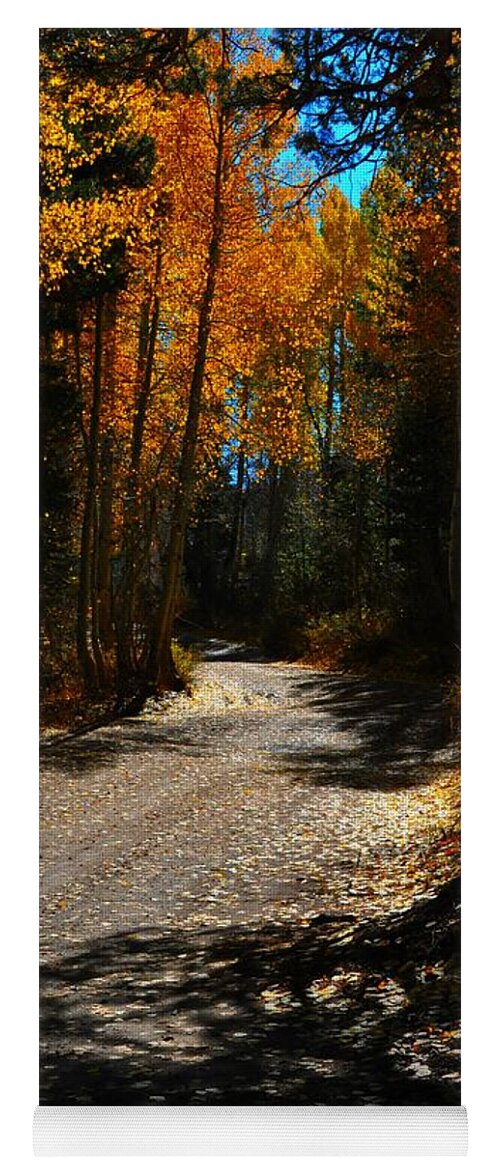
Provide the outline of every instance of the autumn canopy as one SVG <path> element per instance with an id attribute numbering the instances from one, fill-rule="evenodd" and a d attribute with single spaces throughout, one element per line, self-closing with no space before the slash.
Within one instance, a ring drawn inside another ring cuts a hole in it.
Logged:
<path id="1" fill-rule="evenodd" d="M 459 145 L 457 115 L 458 35 L 451 30 L 298 30 L 44 29 L 41 39 L 42 598 L 43 679 L 48 691 L 78 683 L 89 697 L 110 696 L 122 706 L 179 683 L 178 642 L 183 621 L 208 627 L 234 620 L 276 641 L 330 621 L 403 628 L 422 646 L 433 644 L 445 658 L 456 641 L 458 464 L 457 386 Z M 371 160 L 371 182 L 354 206 L 338 187 L 338 176 L 361 160 Z"/>

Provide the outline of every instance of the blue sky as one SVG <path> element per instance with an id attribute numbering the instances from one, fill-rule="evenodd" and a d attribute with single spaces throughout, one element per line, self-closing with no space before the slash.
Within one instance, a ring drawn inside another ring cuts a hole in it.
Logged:
<path id="1" fill-rule="evenodd" d="M 369 186 L 373 178 L 376 169 L 380 162 L 362 162 L 357 166 L 349 169 L 330 180 L 335 183 L 355 207 L 359 207 L 362 194 Z M 294 147 L 288 146 L 283 152 L 282 156 L 283 162 L 289 166 L 293 171 L 297 170 L 297 178 L 299 181 L 302 165 L 312 166 L 310 160 L 304 159 L 303 155 L 297 152 Z M 269 45 L 269 40 L 274 30 L 270 27 L 257 29 L 264 41 Z M 299 125 L 306 128 L 310 111 L 305 110 L 299 116 Z"/>
<path id="2" fill-rule="evenodd" d="M 377 164 L 374 161 L 362 163 L 338 176 L 334 180 L 335 184 L 339 187 L 346 196 L 355 207 L 359 207 L 362 193 L 366 190 L 373 178 Z"/>
<path id="3" fill-rule="evenodd" d="M 355 207 L 359 207 L 362 194 L 369 186 L 373 178 L 377 166 L 381 164 L 381 160 L 361 163 L 327 180 L 328 185 L 335 183 Z M 291 144 L 286 147 L 278 157 L 276 169 L 277 174 L 291 182 L 296 182 L 298 186 L 309 178 L 317 174 L 314 164 Z"/>

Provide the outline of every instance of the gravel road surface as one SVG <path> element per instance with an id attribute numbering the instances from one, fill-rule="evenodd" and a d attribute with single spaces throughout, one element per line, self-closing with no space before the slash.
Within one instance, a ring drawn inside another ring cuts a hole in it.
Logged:
<path id="1" fill-rule="evenodd" d="M 42 740 L 41 797 L 42 1102 L 57 1104 L 195 1102 L 456 1102 L 455 1026 L 450 1007 L 449 957 L 434 957 L 431 1002 L 424 1018 L 415 964 L 408 984 L 403 955 L 389 973 L 378 956 L 342 959 L 339 947 L 354 947 L 358 925 L 410 914 L 432 893 L 425 861 L 457 823 L 456 789 L 448 782 L 457 762 L 438 692 L 415 685 L 354 680 L 287 664 L 263 662 L 240 648 L 210 640 L 198 671 L 194 697 L 169 696 L 149 704 L 141 715 L 76 735 L 48 734 Z M 454 875 L 446 860 L 440 862 L 437 887 Z M 421 969 L 433 967 L 431 943 L 421 957 Z M 427 920 L 417 932 L 424 942 Z"/>

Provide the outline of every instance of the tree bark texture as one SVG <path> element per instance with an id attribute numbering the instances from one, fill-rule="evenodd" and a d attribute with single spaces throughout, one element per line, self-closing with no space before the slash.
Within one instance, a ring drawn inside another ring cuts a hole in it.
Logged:
<path id="1" fill-rule="evenodd" d="M 102 399 L 102 365 L 104 298 L 101 294 L 96 301 L 95 321 L 93 376 L 93 391 L 88 442 L 87 481 L 85 494 L 80 546 L 80 566 L 77 611 L 77 649 L 79 662 L 85 684 L 90 691 L 98 691 L 100 686 L 99 667 L 89 641 L 89 622 L 91 615 L 93 584 L 94 550 L 99 464 L 101 403 Z"/>
<path id="2" fill-rule="evenodd" d="M 155 349 L 157 340 L 160 309 L 159 285 L 161 254 L 158 248 L 152 305 L 149 300 L 142 305 L 139 339 L 137 392 L 135 408 L 130 461 L 126 487 L 126 497 L 122 544 L 123 565 L 121 582 L 117 592 L 114 608 L 118 685 L 120 694 L 135 686 L 139 669 L 134 643 L 134 622 L 136 615 L 136 602 L 138 579 L 148 553 L 148 545 L 141 530 L 140 499 L 140 474 L 145 425 L 151 396 Z"/>
<path id="3" fill-rule="evenodd" d="M 217 146 L 211 229 L 206 279 L 199 310 L 196 353 L 190 388 L 188 411 L 183 438 L 178 478 L 172 513 L 164 587 L 149 657 L 148 670 L 149 682 L 158 690 L 179 687 L 179 682 L 174 663 L 171 644 L 180 586 L 186 530 L 194 494 L 197 445 L 207 353 L 211 326 L 211 313 L 214 299 L 219 259 L 223 216 L 222 199 L 225 137 L 224 133 L 225 115 L 220 102 L 217 120 Z M 223 35 L 223 59 L 225 56 L 225 44 Z"/>

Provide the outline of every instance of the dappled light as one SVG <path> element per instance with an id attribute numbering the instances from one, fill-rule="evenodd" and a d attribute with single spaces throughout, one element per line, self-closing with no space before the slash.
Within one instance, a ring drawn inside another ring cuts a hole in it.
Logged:
<path id="1" fill-rule="evenodd" d="M 50 1105 L 202 1104 L 455 1104 L 459 1099 L 459 779 L 460 631 L 459 190 L 459 31 L 455 29 L 44 28 L 40 30 L 41 710 L 40 797 L 41 1101 Z"/>
<path id="2" fill-rule="evenodd" d="M 456 1067 L 457 1009 L 457 889 L 450 883 L 439 896 L 392 920 L 388 934 L 380 924 L 366 924 L 355 932 L 336 925 L 276 928 L 270 925 L 242 932 L 162 932 L 152 929 L 96 940 L 92 947 L 42 969 L 42 1102 L 76 1104 L 221 1103 L 318 1104 L 455 1104 L 459 1099 Z"/>

